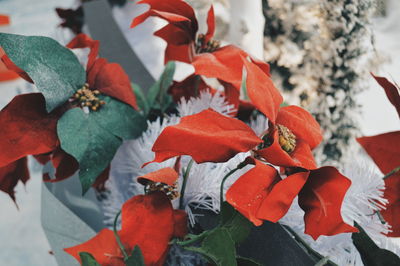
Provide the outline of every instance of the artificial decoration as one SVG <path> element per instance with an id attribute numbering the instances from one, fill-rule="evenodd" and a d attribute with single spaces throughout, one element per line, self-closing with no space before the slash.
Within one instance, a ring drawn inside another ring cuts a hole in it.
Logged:
<path id="1" fill-rule="evenodd" d="M 372 265 L 381 259 L 388 265 L 398 265 L 398 250 L 387 235 L 398 236 L 397 212 L 398 152 L 386 143 L 399 143 L 397 132 L 358 140 L 386 175 L 384 181 L 365 165 L 345 165 L 340 172 L 336 167 L 317 163 L 313 153 L 325 139 L 320 125 L 310 112 L 299 106 L 286 104 L 285 98 L 271 77 L 271 66 L 234 45 L 222 44 L 214 38 L 216 25 L 213 5 L 208 10 L 206 18 L 207 30 L 199 29 L 199 22 L 192 7 L 183 0 L 142 0 L 137 3 L 148 7 L 143 13 L 132 18 L 131 28 L 138 27 L 151 17 L 161 18 L 166 23 L 153 34 L 166 42 L 163 71 L 151 86 L 147 75 L 127 75 L 135 72 L 100 56 L 102 43 L 75 29 L 76 36 L 65 46 L 50 38 L 0 33 L 1 60 L 7 68 L 34 85 L 38 92 L 17 95 L 0 113 L 0 188 L 15 201 L 14 188 L 19 181 L 25 183 L 29 178 L 28 157 L 32 156 L 43 166 L 43 215 L 46 219 L 43 223 L 59 265 L 107 266 L 140 265 L 286 265 L 291 262 L 300 265 Z M 383 78 L 375 77 L 385 89 L 391 103 L 399 110 L 400 98 L 398 88 Z M 178 70 L 176 62 L 190 64 L 194 71 L 182 80 L 174 79 Z M 78 197 L 75 188 L 61 185 L 74 180 L 80 184 Z M 283 247 L 268 258 L 262 257 L 275 247 Z M 51 212 L 62 218 L 52 225 Z M 62 198 L 55 188 L 57 184 L 66 197 Z M 137 60 L 135 67 L 141 70 L 142 65 Z M 97 226 L 90 226 L 94 218 Z M 345 10 L 352 10 L 350 3 Z M 67 19 L 64 26 L 71 26 Z"/>

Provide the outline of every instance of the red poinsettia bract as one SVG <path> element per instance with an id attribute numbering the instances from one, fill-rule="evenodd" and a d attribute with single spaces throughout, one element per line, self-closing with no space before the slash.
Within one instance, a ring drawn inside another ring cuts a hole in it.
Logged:
<path id="1" fill-rule="evenodd" d="M 227 192 L 227 201 L 256 225 L 260 225 L 265 219 L 276 223 L 287 212 L 294 199 L 298 194 L 300 206 L 305 210 L 306 232 L 316 239 L 319 235 L 331 235 L 344 232 L 355 232 L 355 228 L 343 222 L 340 211 L 342 201 L 351 182 L 332 167 L 317 168 L 310 150 L 320 142 L 321 137 L 319 127 L 309 114 L 297 107 L 289 106 L 281 108 L 278 114 L 277 122 L 284 118 L 284 124 L 299 135 L 299 147 L 293 147 L 293 151 L 289 152 L 285 150 L 285 146 L 279 138 L 284 138 L 288 136 L 281 136 L 273 140 L 278 147 L 273 147 L 274 143 L 266 145 L 263 139 L 259 138 L 247 125 L 236 119 L 224 116 L 212 110 L 206 110 L 191 116 L 183 117 L 179 124 L 165 128 L 156 141 L 152 150 L 156 153 L 154 162 L 160 162 L 176 156 L 189 155 L 198 163 L 209 162 L 225 162 L 240 152 L 252 151 L 257 155 L 252 159 L 255 167 L 239 178 Z M 287 168 L 292 174 L 282 180 L 276 170 L 260 160 L 267 161 L 274 160 L 274 164 Z M 263 152 L 268 149 L 272 149 L 267 158 L 263 158 Z M 272 124 L 273 134 L 278 134 L 274 125 Z"/>
<path id="2" fill-rule="evenodd" d="M 156 192 L 146 195 L 138 195 L 125 202 L 122 208 L 122 218 L 121 229 L 118 233 L 125 250 L 129 255 L 136 246 L 141 249 L 144 259 L 146 265 L 163 265 L 166 256 L 169 248 L 169 241 L 176 236 L 181 238 L 186 235 L 187 221 L 186 214 L 182 211 L 173 209 L 170 201 L 164 193 L 160 192 Z M 65 251 L 80 261 L 79 252 L 87 252 L 93 255 L 99 264 L 103 266 L 112 266 L 125 265 L 124 258 L 113 232 L 108 229 L 102 229 L 96 236 L 84 243 L 70 248 L 66 248 Z"/>
<path id="3" fill-rule="evenodd" d="M 165 62 L 173 60 L 192 64 L 195 70 L 194 75 L 202 75 L 211 78 L 217 78 L 224 87 L 228 101 L 238 107 L 239 103 L 240 90 L 242 79 L 243 68 L 246 61 L 250 62 L 256 67 L 268 75 L 269 75 L 269 65 L 253 58 L 247 53 L 236 46 L 230 45 L 221 47 L 218 41 L 213 40 L 215 29 L 215 23 L 214 10 L 212 5 L 208 13 L 207 21 L 208 29 L 205 34 L 198 34 L 198 23 L 193 8 L 183 0 L 169 0 L 168 2 L 161 0 L 144 0 L 137 2 L 140 4 L 148 4 L 150 9 L 133 20 L 131 27 L 133 28 L 142 23 L 149 17 L 154 16 L 165 20 L 169 23 L 154 34 L 166 41 L 167 45 L 165 52 Z"/>
<path id="4" fill-rule="evenodd" d="M 400 144 L 400 131 L 395 131 L 374 136 L 357 138 L 357 140 L 384 174 L 387 174 L 396 168 L 400 167 L 400 152 L 399 148 Z M 385 187 L 384 196 L 389 202 L 385 209 L 381 211 L 384 218 L 392 227 L 392 232 L 387 235 L 393 237 L 400 237 L 400 172 L 398 172 L 385 179 Z M 383 77 L 373 76 L 384 90 L 389 100 L 396 109 L 400 118 L 400 100 L 399 87 Z"/>
<path id="5" fill-rule="evenodd" d="M 296 196 L 298 195 L 299 205 L 305 212 L 305 232 L 316 239 L 321 235 L 333 235 L 345 232 L 353 232 L 357 231 L 355 228 L 345 223 L 341 216 L 341 205 L 346 192 L 351 184 L 350 180 L 342 175 L 333 167 L 323 167 L 315 170 L 307 171 L 301 171 L 282 179 L 274 167 L 265 164 L 257 160 L 253 160 L 254 167 L 239 178 L 228 190 L 226 196 L 228 202 L 251 221 L 256 225 L 261 225 L 263 220 L 267 220 L 273 222 L 279 221 L 287 212 Z"/>

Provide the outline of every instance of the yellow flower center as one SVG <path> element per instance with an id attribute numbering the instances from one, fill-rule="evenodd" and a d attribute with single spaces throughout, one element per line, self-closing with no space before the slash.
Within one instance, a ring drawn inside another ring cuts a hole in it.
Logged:
<path id="1" fill-rule="evenodd" d="M 195 49 L 197 54 L 202 53 L 209 53 L 213 52 L 219 48 L 220 46 L 220 41 L 214 40 L 209 40 L 207 43 L 205 40 L 205 35 L 203 34 L 199 34 L 196 42 Z"/>
<path id="2" fill-rule="evenodd" d="M 279 143 L 283 150 L 284 150 L 288 153 L 289 153 L 293 152 L 296 146 L 296 136 L 286 127 L 282 125 L 277 125 L 279 139 Z"/>
<path id="3" fill-rule="evenodd" d="M 78 102 L 78 104 L 82 107 L 87 107 L 91 109 L 89 110 L 95 111 L 99 110 L 102 106 L 106 104 L 105 101 L 99 99 L 98 96 L 101 95 L 100 91 L 96 90 L 92 90 L 90 89 L 88 84 L 86 83 L 81 89 L 77 90 L 75 94 L 73 96 L 73 100 Z"/>
<path id="4" fill-rule="evenodd" d="M 169 199 L 172 200 L 178 198 L 179 196 L 178 188 L 176 183 L 172 186 L 159 182 L 154 182 L 150 181 L 146 184 L 145 189 L 146 193 L 160 191 L 166 194 Z"/>

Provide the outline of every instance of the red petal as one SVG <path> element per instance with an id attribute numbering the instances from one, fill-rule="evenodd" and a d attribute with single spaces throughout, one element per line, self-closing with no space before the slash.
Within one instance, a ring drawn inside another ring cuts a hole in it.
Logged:
<path id="1" fill-rule="evenodd" d="M 5 15 L 0 15 L 0 24 L 1 26 L 8 25 L 10 24 L 10 20 L 9 16 Z"/>
<path id="2" fill-rule="evenodd" d="M 94 87 L 96 82 L 97 76 L 100 73 L 101 69 L 109 62 L 104 58 L 98 58 L 93 64 L 93 66 L 87 72 L 87 80 L 88 84 L 92 87 Z"/>
<path id="3" fill-rule="evenodd" d="M 185 31 L 171 24 L 169 24 L 154 33 L 154 35 L 159 37 L 163 39 L 167 42 L 167 46 L 165 51 L 165 55 L 164 62 L 166 63 L 170 61 L 177 61 L 189 63 L 191 62 L 193 57 L 194 51 L 192 41 L 193 43 L 192 37 Z"/>
<path id="4" fill-rule="evenodd" d="M 160 192 L 147 195 L 135 196 L 126 202 L 122 208 L 122 228 L 119 234 L 124 245 L 129 252 L 137 245 L 140 247 L 144 257 L 146 265 L 163 265 L 169 246 L 169 242 L 173 236 L 174 232 L 178 230 L 175 226 L 174 213 L 170 201 L 164 193 Z"/>
<path id="5" fill-rule="evenodd" d="M 257 213 L 260 206 L 275 184 L 281 180 L 275 168 L 255 160 L 255 167 L 251 169 L 239 178 L 229 189 L 226 194 L 226 201 L 229 203 L 242 214 L 257 226 L 262 225 L 262 220 L 258 217 Z"/>
<path id="6" fill-rule="evenodd" d="M 96 191 L 100 192 L 105 190 L 105 186 L 106 182 L 109 178 L 110 170 L 110 166 L 108 166 L 96 179 L 96 180 L 92 185 L 93 188 L 97 190 Z"/>
<path id="7" fill-rule="evenodd" d="M 168 127 L 164 129 L 156 141 L 152 149 L 156 154 L 155 158 L 153 162 L 161 162 L 178 155 L 190 155 L 197 163 L 208 162 L 225 162 L 237 154 L 237 153 L 249 151 L 258 144 L 262 142 L 246 124 L 239 120 L 224 116 L 214 111 L 209 109 L 194 115 L 183 117 L 178 125 Z"/>
<path id="8" fill-rule="evenodd" d="M 391 132 L 369 137 L 363 137 L 356 139 L 374 161 L 381 171 L 385 174 L 389 173 L 391 171 L 395 168 L 400 166 L 400 131 L 394 131 L 396 132 Z"/>
<path id="9" fill-rule="evenodd" d="M 138 2 L 138 4 L 150 4 L 150 9 L 146 12 L 139 16 L 134 19 L 131 25 L 131 28 L 135 27 L 143 22 L 150 16 L 157 16 L 162 18 L 166 20 L 170 23 L 187 30 L 192 37 L 193 40 L 198 29 L 198 26 L 194 11 L 190 5 L 181 0 L 170 0 L 166 1 L 152 0 L 143 0 Z"/>
<path id="10" fill-rule="evenodd" d="M 186 63 L 190 63 L 191 62 L 193 57 L 193 53 L 192 49 L 190 45 L 182 45 L 178 46 L 169 44 L 168 43 L 165 51 L 165 55 L 164 62 L 165 64 L 170 61 L 177 61 Z"/>
<path id="11" fill-rule="evenodd" d="M 114 232 L 108 229 L 102 229 L 97 235 L 86 242 L 82 244 L 72 247 L 63 250 L 68 253 L 77 259 L 81 263 L 79 252 L 87 252 L 93 255 L 93 256 L 100 265 L 105 266 L 124 266 L 123 256 L 114 236 Z"/>
<path id="12" fill-rule="evenodd" d="M 237 112 L 240 107 L 241 100 L 240 99 L 240 92 L 233 84 L 226 82 L 222 80 L 218 80 L 220 84 L 224 87 L 224 90 L 226 101 L 234 107 L 236 111 Z M 235 115 L 237 114 L 232 114 Z"/>
<path id="13" fill-rule="evenodd" d="M 65 179 L 73 175 L 79 168 L 79 164 L 74 157 L 70 155 L 65 152 L 59 147 L 58 149 L 54 151 L 52 158 L 52 163 L 54 167 L 56 170 L 55 175 L 56 179 L 47 180 L 50 182 L 57 182 Z"/>
<path id="14" fill-rule="evenodd" d="M 399 116 L 400 116 L 400 100 L 399 87 L 395 84 L 392 83 L 384 77 L 382 77 L 376 76 L 371 73 L 371 74 L 383 89 L 384 89 L 387 96 L 389 100 L 393 105 L 396 109 Z"/>
<path id="15" fill-rule="evenodd" d="M 90 87 L 98 90 L 107 95 L 115 98 L 130 105 L 137 110 L 136 98 L 133 92 L 131 85 L 130 80 L 128 76 L 119 64 L 113 63 L 109 63 L 104 59 L 97 59 L 88 74 L 88 80 Z"/>
<path id="16" fill-rule="evenodd" d="M 5 64 L 1 61 L 0 62 L 0 82 L 3 81 L 10 81 L 19 78 L 19 75 L 15 72 L 8 69 Z M 1 59 L 1 54 L 0 57 Z"/>
<path id="17" fill-rule="evenodd" d="M 175 183 L 178 178 L 178 173 L 172 168 L 170 167 L 166 167 L 153 172 L 138 177 L 137 180 L 140 184 L 145 185 L 149 182 L 147 181 L 158 182 L 163 183 L 171 186 Z"/>
<path id="18" fill-rule="evenodd" d="M 297 106 L 287 106 L 280 109 L 278 115 L 276 122 L 278 124 L 283 125 L 289 129 L 296 135 L 297 139 L 301 139 L 306 141 L 312 150 L 319 145 L 323 138 L 321 129 L 319 124 L 312 116 L 312 115 L 302 108 Z"/>
<path id="19" fill-rule="evenodd" d="M 183 45 L 187 45 L 191 43 L 193 41 L 188 33 L 172 24 L 168 24 L 162 28 L 154 33 L 154 35 L 159 37 L 163 39 L 169 44 L 177 46 Z"/>
<path id="20" fill-rule="evenodd" d="M 215 18 L 213 5 L 212 4 L 208 12 L 207 21 L 207 25 L 208 27 L 207 32 L 205 36 L 205 43 L 206 43 L 211 40 L 214 35 L 215 31 Z"/>
<path id="21" fill-rule="evenodd" d="M 5 152 L 0 153 L 0 167 L 15 161 L 28 155 L 36 155 L 50 152 L 56 148 L 58 144 L 57 132 L 56 127 L 58 116 L 52 113 L 48 114 L 46 110 L 44 97 L 39 93 L 33 93 L 16 96 L 0 113 L 0 124 L 2 128 L 0 132 L 0 150 Z"/>
<path id="22" fill-rule="evenodd" d="M 47 154 L 41 154 L 32 156 L 36 159 L 37 163 L 38 162 L 43 165 L 44 165 L 51 160 L 51 154 L 49 153 L 45 153 Z"/>
<path id="23" fill-rule="evenodd" d="M 288 167 L 301 167 L 308 170 L 317 168 L 316 167 L 315 161 L 309 146 L 306 142 L 301 140 L 301 139 L 296 141 L 296 146 L 294 151 L 290 153 L 290 154 L 283 150 L 279 143 L 279 138 L 278 131 L 275 129 L 272 136 L 273 139 L 271 139 L 272 143 L 269 147 L 256 151 L 257 154 L 262 157 L 270 163 L 277 166 Z"/>
<path id="24" fill-rule="evenodd" d="M 287 212 L 292 204 L 293 200 L 295 199 L 306 182 L 310 173 L 308 172 L 299 172 L 289 176 L 276 184 L 274 186 L 270 192 L 265 198 L 262 203 L 257 213 L 257 218 L 274 222 L 278 222 Z"/>
<path id="25" fill-rule="evenodd" d="M 251 101 L 257 109 L 263 113 L 273 124 L 277 116 L 280 105 L 283 101 L 283 99 L 280 93 L 274 85 L 270 77 L 263 72 L 258 66 L 245 59 L 243 60 L 247 70 L 247 93 Z"/>
<path id="26" fill-rule="evenodd" d="M 5 53 L 3 49 L 0 46 L 0 57 L 2 62 L 8 70 L 14 72 L 22 78 L 26 80 L 28 82 L 33 83 L 32 79 L 30 78 L 28 74 L 12 62 L 9 58 Z"/>
<path id="27" fill-rule="evenodd" d="M 90 48 L 90 51 L 88 56 L 87 69 L 88 70 L 91 68 L 95 60 L 98 55 L 99 47 L 99 42 L 100 41 L 91 39 L 90 37 L 85 34 L 79 34 L 65 46 L 71 49 L 78 48 Z"/>
<path id="28" fill-rule="evenodd" d="M 186 212 L 182 210 L 174 210 L 174 214 L 173 212 L 174 218 L 174 237 L 180 238 L 184 238 L 187 235 L 188 231 L 187 222 L 188 224 L 188 218 Z"/>
<path id="29" fill-rule="evenodd" d="M 254 59 L 256 58 L 251 58 L 251 61 L 261 69 L 266 75 L 271 76 L 270 73 L 270 66 L 269 64 L 264 62 L 260 60 Z"/>
<path id="30" fill-rule="evenodd" d="M 188 100 L 192 97 L 197 97 L 201 91 L 209 91 L 213 94 L 215 93 L 215 89 L 214 89 L 207 85 L 201 77 L 193 74 L 189 76 L 182 81 L 181 82 L 177 82 L 175 81 L 171 87 L 169 89 L 169 94 L 171 94 L 175 102 L 180 102 L 183 97 L 187 100 Z"/>
<path id="31" fill-rule="evenodd" d="M 192 64 L 195 69 L 195 73 L 201 75 L 212 78 L 217 78 L 226 82 L 231 83 L 238 91 L 241 86 L 243 70 L 244 63 L 242 59 L 247 57 L 247 53 L 237 47 L 230 45 L 218 49 L 211 53 L 203 53 L 198 55 L 194 57 Z"/>
<path id="32" fill-rule="evenodd" d="M 385 186 L 384 197 L 390 202 L 386 206 L 386 210 L 381 210 L 381 214 L 382 214 L 386 222 L 387 222 L 392 226 L 391 229 L 393 231 L 388 234 L 389 237 L 400 237 L 400 174 L 396 174 L 385 179 Z"/>
<path id="33" fill-rule="evenodd" d="M 400 131 L 391 132 L 369 137 L 358 138 L 357 140 L 366 151 L 383 173 L 387 174 L 396 168 L 400 166 L 400 152 L 399 148 L 400 142 Z M 400 237 L 400 174 L 395 174 L 385 179 L 385 185 L 384 198 L 390 201 L 386 206 L 386 210 L 382 210 L 381 212 L 384 218 L 392 227 L 393 232 L 387 234 L 392 237 Z"/>
<path id="34" fill-rule="evenodd" d="M 174 235 L 175 228 L 175 218 L 171 203 L 164 193 L 159 192 L 146 195 L 138 195 L 125 202 L 122 208 L 122 222 L 121 229 L 118 233 L 124 247 L 129 255 L 137 244 L 142 252 L 146 265 L 163 265 L 169 246 L 169 242 Z M 112 231 L 108 229 L 103 229 L 98 235 L 86 242 L 77 246 L 65 249 L 65 251 L 73 256 L 79 261 L 79 252 L 90 252 L 98 262 L 103 266 L 115 266 L 124 265 L 122 255 Z M 184 232 L 180 229 L 179 231 Z"/>
<path id="35" fill-rule="evenodd" d="M 20 180 L 25 184 L 29 179 L 30 177 L 27 162 L 27 158 L 25 157 L 0 168 L 0 190 L 6 193 L 15 201 L 15 193 L 14 189 Z"/>
<path id="36" fill-rule="evenodd" d="M 344 197 L 351 184 L 351 181 L 340 173 L 336 168 L 327 166 L 311 171 L 308 181 L 299 194 L 299 205 L 305 212 L 305 233 L 311 235 L 315 240 L 321 235 L 335 235 L 340 233 L 353 232 L 357 232 L 358 230 L 344 222 L 341 215 L 341 208 Z"/>

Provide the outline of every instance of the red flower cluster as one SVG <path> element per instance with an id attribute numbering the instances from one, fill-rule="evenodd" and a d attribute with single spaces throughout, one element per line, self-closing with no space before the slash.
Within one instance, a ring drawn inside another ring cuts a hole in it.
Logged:
<path id="1" fill-rule="evenodd" d="M 384 194 L 384 196 L 389 202 L 385 210 L 380 211 L 384 218 L 392 227 L 392 232 L 388 234 L 388 236 L 395 237 L 400 237 L 400 152 L 399 148 L 400 144 L 400 131 L 395 131 L 374 136 L 357 138 L 357 140 L 374 161 L 381 171 L 385 174 L 389 174 L 391 175 L 384 179 L 386 188 Z M 384 90 L 389 100 L 396 109 L 400 118 L 400 100 L 399 87 L 386 79 L 386 78 L 372 75 Z"/>
<path id="2" fill-rule="evenodd" d="M 57 133 L 57 122 L 66 111 L 73 107 L 69 101 L 49 113 L 46 110 L 45 99 L 41 93 L 31 93 L 16 96 L 7 106 L 0 111 L 0 125 L 3 125 L 0 134 L 0 149 L 8 152 L 0 154 L 0 189 L 9 194 L 15 201 L 14 188 L 19 180 L 26 182 L 29 178 L 29 172 L 22 170 L 27 168 L 26 156 L 33 155 L 43 164 L 51 160 L 53 165 L 56 169 L 55 179 L 51 180 L 45 175 L 44 181 L 60 181 L 74 174 L 78 170 L 79 165 L 74 158 L 61 149 Z M 66 47 L 75 48 L 91 47 L 87 65 L 87 83 L 90 88 L 95 88 L 100 92 L 124 102 L 137 109 L 136 100 L 128 77 L 120 66 L 114 63 L 109 63 L 103 58 L 98 58 L 99 43 L 82 34 L 69 43 Z M 20 69 L 8 58 L 6 54 L 2 54 L 2 60 L 8 68 L 13 70 L 28 81 L 32 82 L 27 73 Z M 94 186 L 101 187 L 108 174 L 107 168 Z"/>
<path id="3" fill-rule="evenodd" d="M 122 218 L 121 229 L 118 233 L 125 251 L 129 255 L 137 245 L 143 253 L 145 264 L 153 266 L 162 265 L 168 252 L 169 242 L 173 237 L 183 238 L 187 232 L 187 220 L 186 213 L 180 210 L 174 210 L 170 202 L 164 193 L 160 192 L 157 192 L 146 195 L 138 195 L 125 202 L 122 208 Z M 96 236 L 84 243 L 70 248 L 66 248 L 65 251 L 73 256 L 80 262 L 79 252 L 86 252 L 91 253 L 98 263 L 103 266 L 125 266 L 123 254 L 119 246 L 113 231 L 108 229 L 102 229 Z"/>
<path id="4" fill-rule="evenodd" d="M 166 2 L 153 0 L 143 0 L 139 2 L 149 4 L 151 9 L 133 20 L 132 27 L 137 26 L 150 16 L 158 16 L 169 23 L 154 34 L 168 42 L 164 60 L 177 60 L 192 64 L 195 69 L 195 74 L 217 78 L 225 87 L 225 94 L 232 103 L 239 103 L 244 68 L 246 72 L 246 94 L 250 104 L 269 119 L 269 127 L 262 136 L 258 136 L 243 122 L 234 118 L 226 117 L 211 110 L 206 110 L 198 114 L 182 118 L 178 125 L 167 127 L 156 141 L 152 149 L 155 153 L 154 162 L 160 162 L 176 156 L 189 155 L 198 163 L 209 162 L 224 162 L 241 152 L 252 151 L 253 155 L 249 161 L 256 166 L 239 178 L 226 193 L 227 201 L 256 225 L 260 225 L 265 220 L 276 222 L 285 215 L 296 196 L 299 196 L 299 203 L 305 214 L 306 232 L 316 239 L 321 235 L 332 235 L 345 232 L 357 232 L 356 228 L 343 222 L 340 210 L 344 195 L 352 182 L 332 167 L 317 168 L 311 151 L 321 142 L 322 136 L 320 126 L 308 112 L 297 106 L 280 107 L 284 100 L 270 78 L 269 66 L 254 59 L 237 47 L 231 46 L 220 47 L 212 39 L 215 30 L 213 7 L 209 11 L 207 20 L 208 30 L 206 34 L 197 34 L 198 24 L 191 7 L 181 0 L 175 0 Z M 288 176 L 283 179 L 271 164 L 282 168 Z M 183 82 L 190 84 L 192 76 Z"/>
<path id="5" fill-rule="evenodd" d="M 195 93 L 203 89 L 209 89 L 205 84 L 200 76 L 195 83 L 189 84 L 194 81 L 196 76 L 200 75 L 211 78 L 216 78 L 225 87 L 225 94 L 229 102 L 237 107 L 241 101 L 239 100 L 243 66 L 246 64 L 251 64 L 269 76 L 269 65 L 250 56 L 249 54 L 237 47 L 232 45 L 221 46 L 218 41 L 213 40 L 215 29 L 215 20 L 213 6 L 209 9 L 207 21 L 208 29 L 205 34 L 198 34 L 198 23 L 192 7 L 182 0 L 171 0 L 167 1 L 151 0 L 144 0 L 137 2 L 140 4 L 146 4 L 150 5 L 150 9 L 133 20 L 131 27 L 135 27 L 143 22 L 149 17 L 154 16 L 165 20 L 169 23 L 154 34 L 167 42 L 167 47 L 165 51 L 165 62 L 174 60 L 190 64 L 194 67 L 195 71 L 193 75 L 188 77 L 185 83 L 189 85 L 185 91 L 177 95 L 173 95 L 176 100 L 183 96 L 188 97 L 196 95 Z M 177 92 L 173 87 L 170 91 Z M 197 87 L 196 91 L 193 87 Z"/>

